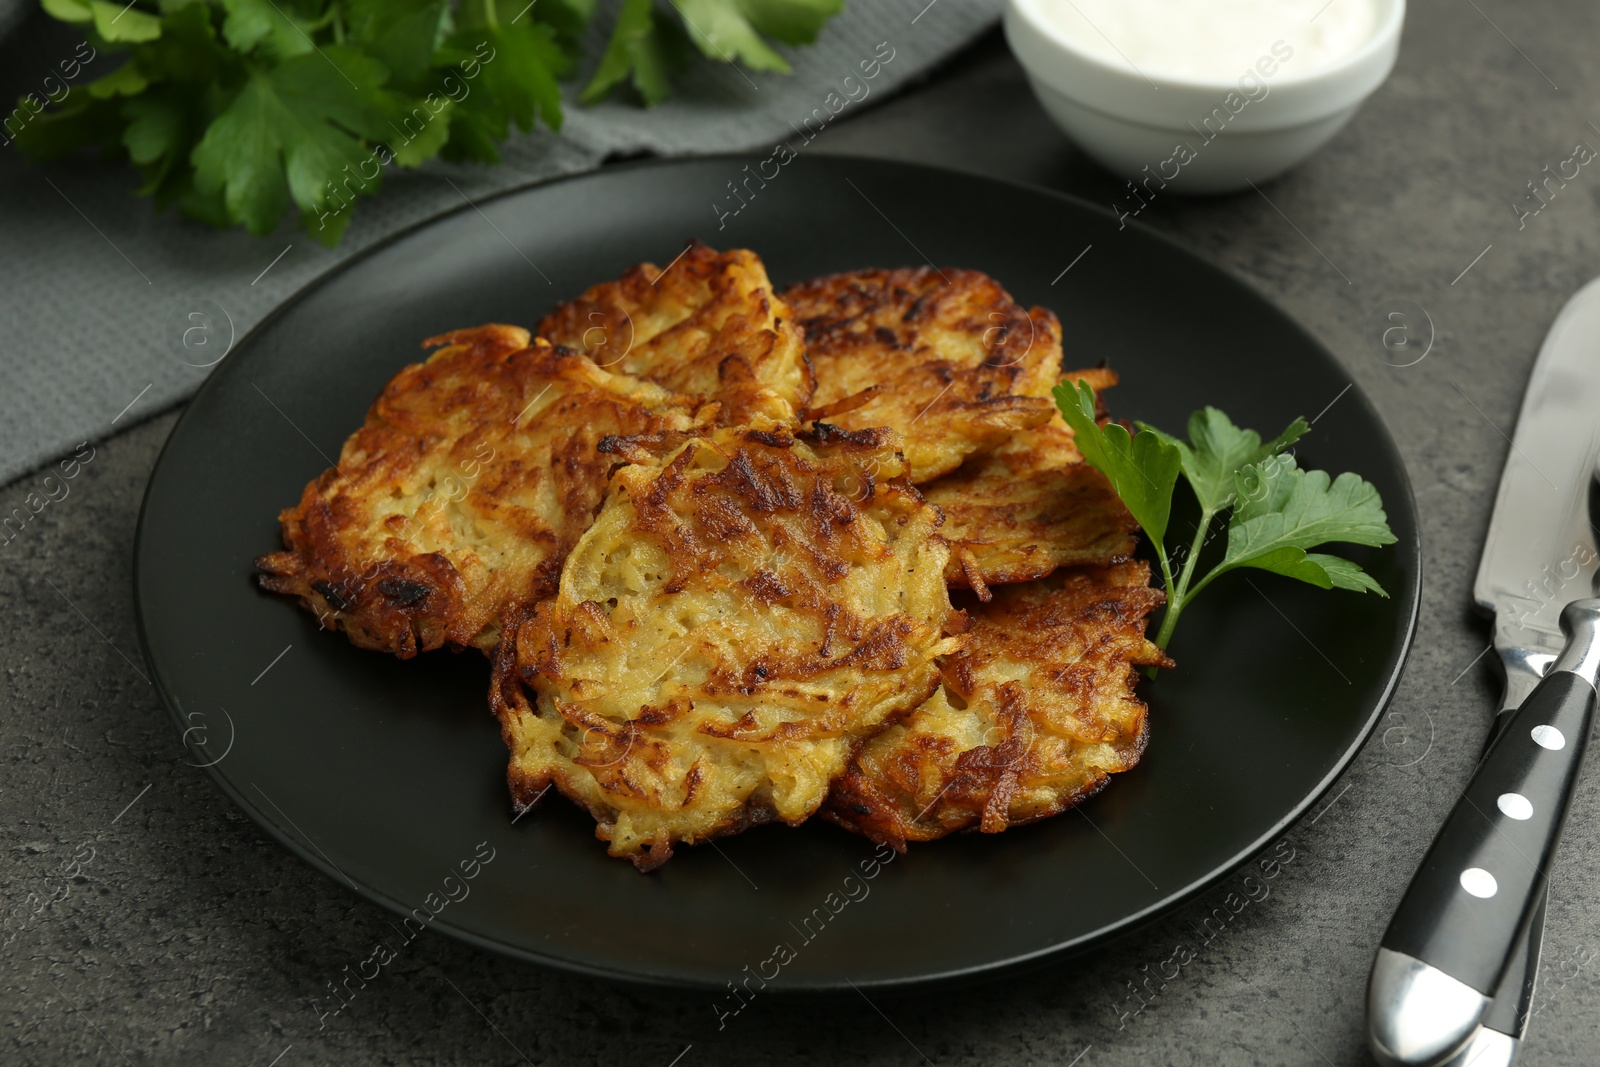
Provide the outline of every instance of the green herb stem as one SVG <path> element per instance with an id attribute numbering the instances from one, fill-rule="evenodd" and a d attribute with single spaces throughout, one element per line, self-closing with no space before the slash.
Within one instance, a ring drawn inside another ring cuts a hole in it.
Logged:
<path id="1" fill-rule="evenodd" d="M 1163 546 L 1156 544 L 1159 565 L 1163 576 L 1164 586 L 1169 593 L 1169 604 L 1171 601 L 1171 596 L 1174 585 L 1168 558 Z"/>
<path id="2" fill-rule="evenodd" d="M 321 17 L 305 24 L 303 28 L 307 33 L 314 34 L 331 24 L 339 16 L 339 6 L 336 1 L 328 7 Z"/>
<path id="3" fill-rule="evenodd" d="M 1196 583 L 1193 589 L 1186 591 L 1186 600 L 1191 600 L 1207 587 L 1214 579 L 1233 568 L 1225 564 L 1220 564 L 1208 572 Z"/>
<path id="4" fill-rule="evenodd" d="M 1215 516 L 1217 512 L 1207 509 L 1203 509 L 1186 559 L 1175 584 L 1166 569 L 1164 548 L 1158 546 L 1158 555 L 1162 558 L 1168 601 L 1155 642 L 1159 647 L 1165 647 L 1190 596 L 1189 587 L 1198 559 Z M 1156 672 L 1152 667 L 1149 673 L 1153 678 Z"/>
<path id="5" fill-rule="evenodd" d="M 1181 573 L 1176 593 L 1181 598 L 1188 587 L 1211 525 L 1216 513 L 1209 510 L 1203 510 L 1189 553 Z"/>
<path id="6" fill-rule="evenodd" d="M 1164 614 L 1162 628 L 1155 643 L 1164 649 L 1166 639 L 1170 636 L 1171 630 L 1175 625 L 1183 604 L 1182 583 L 1187 579 L 1180 579 L 1179 587 L 1175 588 L 1167 554 L 1163 545 L 1156 541 L 1154 545 L 1168 598 L 1167 608 Z M 1156 677 L 1158 669 L 1154 667 L 1148 667 L 1145 674 L 1152 679 Z"/>

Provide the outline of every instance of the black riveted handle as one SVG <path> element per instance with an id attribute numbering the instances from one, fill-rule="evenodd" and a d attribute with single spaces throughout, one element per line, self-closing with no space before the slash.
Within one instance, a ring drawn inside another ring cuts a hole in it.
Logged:
<path id="1" fill-rule="evenodd" d="M 1423 860 L 1382 939 L 1383 947 L 1415 958 L 1486 995 L 1493 994 L 1543 892 L 1580 767 L 1596 704 L 1596 689 L 1584 676 L 1558 669 L 1545 678 L 1516 712 L 1486 753 Z"/>

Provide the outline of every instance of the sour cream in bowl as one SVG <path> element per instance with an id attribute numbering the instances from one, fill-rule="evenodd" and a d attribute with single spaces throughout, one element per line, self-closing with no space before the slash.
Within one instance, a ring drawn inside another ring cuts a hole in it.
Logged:
<path id="1" fill-rule="evenodd" d="M 1005 18 L 1006 36 L 1042 105 L 1069 137 L 1104 166 L 1135 184 L 1135 192 L 1217 193 L 1243 189 L 1284 172 L 1318 150 L 1344 126 L 1395 65 L 1404 15 L 1404 0 L 1009 0 Z"/>

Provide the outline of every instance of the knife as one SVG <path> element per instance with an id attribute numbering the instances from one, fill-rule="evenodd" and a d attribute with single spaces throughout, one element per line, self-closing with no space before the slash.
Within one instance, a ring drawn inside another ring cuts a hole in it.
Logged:
<path id="1" fill-rule="evenodd" d="M 1368 988 L 1369 1045 L 1380 1064 L 1413 1067 L 1440 1064 L 1477 1046 L 1495 1054 L 1482 1062 L 1508 1063 L 1520 1038 L 1537 959 L 1547 877 L 1592 725 L 1600 663 L 1600 599 L 1593 599 L 1597 569 L 1594 474 L 1600 427 L 1600 279 L 1573 296 L 1551 327 L 1532 374 L 1502 478 L 1474 590 L 1476 604 L 1494 617 L 1493 643 L 1504 671 L 1505 694 L 1484 755 L 1416 872 L 1380 944 Z"/>
<path id="2" fill-rule="evenodd" d="M 1531 1016 L 1541 951 L 1547 893 L 1541 891 L 1535 914 L 1494 992 L 1493 1001 L 1480 1026 L 1464 1050 L 1441 1067 L 1512 1067 Z M 1497 715 L 1485 749 L 1502 733 L 1516 707 L 1509 685 L 1503 691 L 1500 711 Z M 1547 653 L 1529 654 L 1527 662 L 1542 673 L 1555 659 Z"/>

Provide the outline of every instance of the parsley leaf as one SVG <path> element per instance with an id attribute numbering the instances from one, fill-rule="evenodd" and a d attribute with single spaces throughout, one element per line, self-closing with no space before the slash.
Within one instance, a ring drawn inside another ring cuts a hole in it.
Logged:
<path id="1" fill-rule="evenodd" d="M 462 71 L 467 94 L 452 106 L 448 136 L 439 153 L 446 159 L 496 162 L 499 158 L 496 144 L 506 138 L 511 125 L 530 131 L 537 118 L 554 130 L 562 125 L 561 96 L 557 76 L 567 68 L 551 27 L 521 19 L 513 22 L 471 25 L 450 36 L 435 58 Z"/>
<path id="2" fill-rule="evenodd" d="M 539 0 L 540 18 L 550 25 L 563 45 L 573 44 L 582 36 L 595 12 L 597 0 Z"/>
<path id="3" fill-rule="evenodd" d="M 1056 401 L 1075 436 L 1075 443 L 1090 464 L 1105 474 L 1133 516 L 1156 544 L 1164 541 L 1170 513 L 1172 495 L 1184 455 L 1172 440 L 1146 429 L 1133 436 L 1121 424 L 1109 423 L 1103 428 L 1097 423 L 1094 391 L 1087 382 L 1064 382 L 1055 388 Z"/>
<path id="4" fill-rule="evenodd" d="M 671 0 L 687 27 L 690 38 L 707 58 L 731 63 L 737 60 L 754 70 L 788 72 L 790 68 L 786 61 L 766 43 L 749 9 L 760 5 L 736 0 Z"/>
<path id="5" fill-rule="evenodd" d="M 1387 599 L 1388 595 L 1379 583 L 1356 564 L 1342 557 L 1318 553 L 1307 553 L 1303 564 L 1320 568 L 1330 583 L 1322 588 L 1338 588 L 1359 592 L 1373 592 Z M 1294 574 L 1302 580 L 1321 586 L 1321 582 L 1312 577 Z"/>
<path id="6" fill-rule="evenodd" d="M 1232 570 L 1246 567 L 1273 572 L 1323 588 L 1387 594 L 1378 582 L 1350 559 L 1309 550 L 1335 542 L 1378 547 L 1395 542 L 1376 488 L 1353 472 L 1331 477 L 1326 471 L 1304 470 L 1284 450 L 1311 429 L 1298 417 L 1273 440 L 1264 443 L 1256 431 L 1238 428 L 1222 411 L 1208 407 L 1190 416 L 1188 442 L 1143 424 L 1135 437 L 1118 424 L 1098 425 L 1093 389 L 1085 382 L 1057 386 L 1055 398 L 1087 462 L 1105 475 L 1152 542 L 1165 581 L 1168 602 L 1155 643 L 1165 648 L 1184 609 L 1211 581 Z M 1173 490 L 1180 470 L 1200 504 L 1200 518 L 1183 568 L 1175 580 L 1165 542 Z M 1221 560 L 1196 581 L 1194 574 L 1216 518 L 1227 511 L 1227 546 Z"/>
<path id="7" fill-rule="evenodd" d="M 119 96 L 136 96 L 144 91 L 150 83 L 140 72 L 136 63 L 127 63 L 117 69 L 90 83 L 86 87 L 91 96 L 104 100 Z"/>
<path id="8" fill-rule="evenodd" d="M 449 6 L 444 0 L 346 0 L 347 39 L 383 63 L 389 70 L 392 84 L 411 89 L 431 89 L 426 77 L 432 65 L 436 46 L 445 27 Z M 270 0 L 250 0 L 250 2 L 270 2 Z"/>
<path id="9" fill-rule="evenodd" d="M 106 42 L 139 42 L 152 40 L 160 35 L 161 23 L 159 18 L 128 5 L 119 5 L 106 0 L 43 0 L 42 5 L 49 14 L 62 21 L 77 24 L 91 25 L 95 32 Z"/>
<path id="10" fill-rule="evenodd" d="M 828 19 L 839 13 L 843 9 L 844 0 L 742 0 L 739 6 L 756 29 L 782 43 L 793 46 L 813 43 Z"/>
<path id="11" fill-rule="evenodd" d="M 1075 443 L 1089 464 L 1103 473 L 1154 546 L 1166 589 L 1175 588 L 1168 555 L 1164 547 L 1173 491 L 1183 463 L 1183 453 L 1174 441 L 1148 429 L 1131 436 L 1123 425 L 1108 422 L 1104 429 L 1099 425 L 1094 390 L 1086 381 L 1063 381 L 1054 388 L 1055 401 L 1069 427 L 1073 430 Z"/>
<path id="12" fill-rule="evenodd" d="M 628 80 L 648 105 L 658 103 L 669 94 L 669 75 L 682 65 L 686 39 L 708 59 L 728 63 L 739 62 L 753 70 L 789 73 L 792 67 L 768 40 L 793 46 L 813 42 L 826 21 L 842 9 L 843 0 L 669 0 L 682 22 L 681 31 L 659 16 L 654 0 L 625 0 L 601 63 L 582 96 L 587 103 L 599 99 Z"/>
<path id="13" fill-rule="evenodd" d="M 152 196 L 160 209 L 193 195 L 192 170 L 185 166 L 193 147 L 204 133 L 208 119 L 203 103 L 185 87 L 167 83 L 128 102 L 122 111 L 128 122 L 122 133 L 122 142 L 132 161 L 146 178 L 140 194 Z"/>
<path id="14" fill-rule="evenodd" d="M 629 81 L 647 106 L 653 106 L 670 96 L 670 76 L 683 67 L 687 59 L 687 38 L 669 23 L 659 24 L 656 17 L 654 0 L 624 0 L 612 34 L 600 63 L 580 97 L 584 102 L 591 103 L 603 98 L 625 80 Z"/>
<path id="15" fill-rule="evenodd" d="M 1230 516 L 1226 555 L 1206 580 L 1236 567 L 1255 567 L 1300 577 L 1307 569 L 1305 549 L 1336 542 L 1378 546 L 1394 542 L 1377 489 L 1354 473 L 1346 473 L 1333 480 L 1325 471 L 1299 469 L 1293 457 L 1282 455 L 1241 467 L 1234 476 L 1238 502 Z M 1325 573 L 1328 568 L 1313 560 L 1310 565 Z M 1341 576 L 1357 581 L 1351 572 L 1341 570 Z"/>
<path id="16" fill-rule="evenodd" d="M 1193 445 L 1140 422 L 1140 428 L 1154 433 L 1178 448 L 1183 459 L 1183 473 L 1193 488 L 1203 510 L 1214 513 L 1229 504 L 1234 490 L 1234 474 L 1241 468 L 1277 454 L 1309 431 L 1309 425 L 1299 417 L 1274 440 L 1264 445 L 1257 431 L 1238 428 L 1221 410 L 1209 406 L 1190 415 L 1188 430 Z"/>
<path id="17" fill-rule="evenodd" d="M 269 69 L 254 69 L 229 106 L 213 121 L 192 153 L 196 186 L 202 193 L 220 191 L 229 214 L 258 236 L 272 231 L 292 198 L 312 232 L 321 236 L 332 221 L 335 240 L 348 220 L 342 196 L 370 195 L 377 190 L 381 168 L 361 138 L 384 138 L 393 131 L 388 123 L 399 111 L 399 100 L 381 89 L 388 71 L 380 62 L 352 49 L 331 44 L 315 53 L 294 56 Z"/>
<path id="18" fill-rule="evenodd" d="M 314 51 L 314 45 L 308 30 L 312 21 L 297 19 L 271 0 L 221 0 L 227 13 L 222 28 L 223 38 L 233 48 L 245 54 L 260 49 L 272 56 L 284 59 Z"/>

